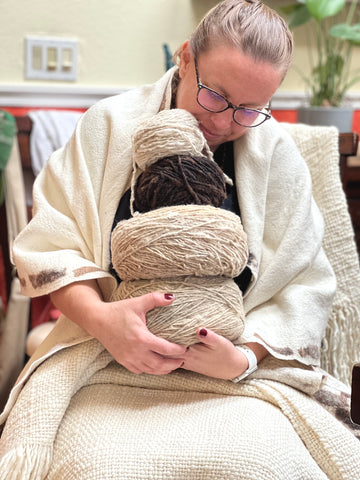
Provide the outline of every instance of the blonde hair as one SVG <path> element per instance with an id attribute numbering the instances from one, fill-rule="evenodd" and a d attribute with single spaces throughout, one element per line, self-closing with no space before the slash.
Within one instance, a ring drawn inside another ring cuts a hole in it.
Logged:
<path id="1" fill-rule="evenodd" d="M 199 57 L 199 54 L 217 46 L 226 44 L 239 50 L 253 57 L 255 61 L 260 61 L 270 63 L 285 76 L 291 64 L 293 45 L 292 35 L 285 21 L 273 10 L 258 0 L 224 0 L 209 11 L 199 24 L 190 39 L 190 46 L 195 57 Z M 175 64 L 180 60 L 181 49 L 178 49 L 174 56 Z"/>

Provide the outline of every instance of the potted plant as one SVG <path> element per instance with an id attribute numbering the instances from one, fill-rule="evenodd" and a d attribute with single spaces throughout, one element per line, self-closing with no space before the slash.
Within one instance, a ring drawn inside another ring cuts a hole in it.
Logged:
<path id="1" fill-rule="evenodd" d="M 348 2 L 343 0 L 296 0 L 295 4 L 283 8 L 284 13 L 288 14 L 288 22 L 291 30 L 301 25 L 308 24 L 309 30 L 306 34 L 310 68 L 310 75 L 308 76 L 298 70 L 306 85 L 309 95 L 309 107 L 300 108 L 298 114 L 298 121 L 303 123 L 333 125 L 337 125 L 340 131 L 351 131 L 352 125 L 353 108 L 344 106 L 344 98 L 350 87 L 360 80 L 359 70 L 351 73 L 350 66 L 352 50 L 356 45 L 360 45 L 360 25 L 358 16 L 360 15 L 360 0 L 352 0 Z M 334 113 L 345 119 L 345 123 L 334 120 Z M 313 118 L 313 112 L 317 117 Z"/>

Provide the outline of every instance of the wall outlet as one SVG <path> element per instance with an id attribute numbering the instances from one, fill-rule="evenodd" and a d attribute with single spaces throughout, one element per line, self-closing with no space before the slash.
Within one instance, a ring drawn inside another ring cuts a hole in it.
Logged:
<path id="1" fill-rule="evenodd" d="M 73 39 L 45 37 L 26 36 L 25 39 L 25 79 L 49 80 L 62 81 L 75 81 L 77 78 L 77 40 Z"/>

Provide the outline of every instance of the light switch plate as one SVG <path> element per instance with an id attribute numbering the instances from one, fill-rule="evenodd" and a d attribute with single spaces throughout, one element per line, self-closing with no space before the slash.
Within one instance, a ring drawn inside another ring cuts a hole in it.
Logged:
<path id="1" fill-rule="evenodd" d="M 25 79 L 65 81 L 75 81 L 77 78 L 77 40 L 75 39 L 35 36 L 27 36 L 25 39 Z"/>

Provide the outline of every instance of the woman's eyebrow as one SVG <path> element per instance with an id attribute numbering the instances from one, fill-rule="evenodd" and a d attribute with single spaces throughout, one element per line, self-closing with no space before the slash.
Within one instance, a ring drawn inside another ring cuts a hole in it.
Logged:
<path id="1" fill-rule="evenodd" d="M 217 84 L 213 84 L 216 85 L 214 87 L 210 87 L 208 84 L 204 83 L 205 86 L 208 86 L 217 93 L 218 93 L 224 97 L 229 101 L 230 101 L 229 98 L 230 97 L 227 92 L 222 86 L 222 85 Z"/>
<path id="2" fill-rule="evenodd" d="M 204 82 L 200 79 L 201 83 L 207 87 L 210 88 L 217 93 L 221 95 L 227 100 L 235 106 L 249 108 L 258 110 L 264 108 L 268 103 L 267 101 L 265 104 L 257 103 L 240 103 L 236 104 L 229 99 L 230 97 L 226 91 L 222 86 L 218 84 L 214 84 L 214 87 Z"/>

